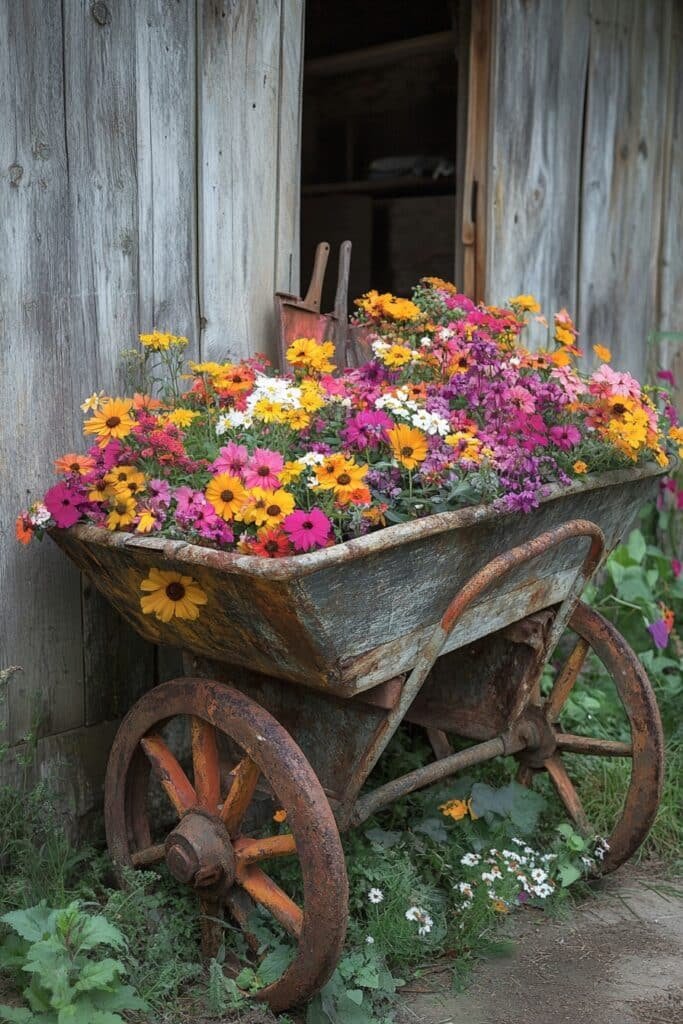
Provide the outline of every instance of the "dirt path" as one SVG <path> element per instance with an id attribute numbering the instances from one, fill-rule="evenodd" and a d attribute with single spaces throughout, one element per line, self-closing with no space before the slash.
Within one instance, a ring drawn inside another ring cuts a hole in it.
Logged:
<path id="1" fill-rule="evenodd" d="M 449 974 L 429 974 L 429 979 L 408 987 L 430 988 L 428 993 L 407 992 L 396 1021 L 400 1024 L 568 1024 L 683 1024 L 683 886 L 623 870 L 603 883 L 595 899 L 590 899 L 565 921 L 554 922 L 528 912 L 511 921 L 509 932 L 519 943 L 512 957 L 483 963 L 475 969 L 473 985 L 462 995 L 449 991 Z"/>

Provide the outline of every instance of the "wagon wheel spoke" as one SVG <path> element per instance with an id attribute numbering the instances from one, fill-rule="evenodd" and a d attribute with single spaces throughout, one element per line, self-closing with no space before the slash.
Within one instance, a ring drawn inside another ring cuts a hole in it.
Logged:
<path id="1" fill-rule="evenodd" d="M 551 692 L 545 703 L 545 711 L 549 721 L 555 722 L 558 718 L 581 671 L 590 647 L 589 643 L 583 637 L 579 637 L 572 651 L 554 681 Z"/>
<path id="2" fill-rule="evenodd" d="M 259 868 L 252 864 L 241 870 L 238 874 L 237 880 L 253 900 L 267 909 L 285 929 L 288 933 L 296 938 L 300 936 L 303 924 L 303 913 L 301 909 L 275 882 Z"/>
<path id="3" fill-rule="evenodd" d="M 588 755 L 608 757 L 633 757 L 633 744 L 617 741 L 583 736 L 575 734 L 557 733 L 556 737 L 557 747 L 560 751 Z"/>
<path id="4" fill-rule="evenodd" d="M 254 761 L 247 755 L 234 769 L 232 775 L 232 784 L 221 809 L 220 816 L 228 832 L 232 836 L 236 835 L 253 797 L 260 774 L 260 770 Z"/>
<path id="5" fill-rule="evenodd" d="M 213 725 L 198 717 L 191 717 L 191 737 L 194 783 L 199 805 L 212 813 L 216 813 L 221 800 L 220 767 L 216 731 Z"/>
<path id="6" fill-rule="evenodd" d="M 224 934 L 222 919 L 222 901 L 212 894 L 200 898 L 200 910 L 201 948 L 202 956 L 208 960 L 217 956 Z"/>
<path id="7" fill-rule="evenodd" d="M 521 764 L 518 769 L 516 777 L 516 781 L 529 789 L 532 785 L 535 772 L 529 765 Z"/>
<path id="8" fill-rule="evenodd" d="M 284 834 L 258 839 L 239 838 L 235 841 L 234 848 L 236 864 L 244 866 L 275 857 L 289 856 L 297 853 L 295 837 L 290 834 Z"/>
<path id="9" fill-rule="evenodd" d="M 134 867 L 140 869 L 150 867 L 161 862 L 165 859 L 165 844 L 157 844 L 132 853 L 131 859 Z"/>
<path id="10" fill-rule="evenodd" d="M 593 832 L 592 828 L 579 796 L 568 774 L 560 755 L 554 754 L 545 761 L 545 766 L 557 791 L 569 814 L 581 833 L 589 835 Z"/>
<path id="11" fill-rule="evenodd" d="M 197 796 L 195 790 L 178 761 L 159 734 L 155 733 L 150 733 L 140 740 L 140 744 L 150 763 L 154 774 L 160 783 L 179 817 L 197 804 Z"/>

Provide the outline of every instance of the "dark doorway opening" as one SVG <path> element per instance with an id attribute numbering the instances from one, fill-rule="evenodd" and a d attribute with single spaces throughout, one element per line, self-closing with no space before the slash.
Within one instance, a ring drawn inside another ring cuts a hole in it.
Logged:
<path id="1" fill-rule="evenodd" d="M 332 247 L 321 309 L 333 309 L 337 251 L 344 238 L 353 242 L 348 303 L 371 287 L 405 296 L 421 275 L 432 275 L 454 280 L 462 262 L 457 211 L 464 169 L 467 57 L 469 46 L 469 4 L 444 0 L 372 0 L 346 0 L 341 4 L 324 0 L 307 0 L 303 102 L 301 251 L 302 287 L 307 281 L 316 244 L 325 239 Z"/>

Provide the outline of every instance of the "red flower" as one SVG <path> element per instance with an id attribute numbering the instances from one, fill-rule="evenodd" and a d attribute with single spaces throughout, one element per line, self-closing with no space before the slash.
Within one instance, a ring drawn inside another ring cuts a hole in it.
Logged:
<path id="1" fill-rule="evenodd" d="M 263 557 L 275 558 L 287 556 L 292 554 L 292 548 L 288 537 L 282 530 L 278 529 L 262 530 L 258 536 L 251 544 L 251 553 Z"/>

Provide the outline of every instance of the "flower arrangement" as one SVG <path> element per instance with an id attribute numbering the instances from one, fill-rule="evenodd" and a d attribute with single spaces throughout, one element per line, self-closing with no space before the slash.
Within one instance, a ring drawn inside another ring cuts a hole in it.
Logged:
<path id="1" fill-rule="evenodd" d="M 578 333 L 566 309 L 554 316 L 548 349 L 533 352 L 519 340 L 531 316 L 548 327 L 533 296 L 517 295 L 506 309 L 477 305 L 441 279 L 424 278 L 409 300 L 371 291 L 357 301 L 356 324 L 364 326 L 369 345 L 366 364 L 335 373 L 333 344 L 300 337 L 286 351 L 292 372 L 275 375 L 263 356 L 236 362 L 183 362 L 187 339 L 157 331 L 140 336 L 140 349 L 127 355 L 139 387 L 130 399 L 95 393 L 83 403 L 85 434 L 94 442 L 85 454 L 65 454 L 54 463 L 61 479 L 16 520 L 17 537 L 25 543 L 51 529 L 89 522 L 113 531 L 160 535 L 273 559 L 313 550 L 401 521 L 487 501 L 505 512 L 529 512 L 553 485 L 568 486 L 581 475 L 653 460 L 666 468 L 672 446 L 683 452 L 683 429 L 659 390 L 643 388 L 630 374 L 612 371 L 608 349 L 593 346 L 603 364 L 589 376 L 578 371 Z M 169 581 L 147 580 L 145 602 L 163 616 L 157 594 Z M 193 617 L 203 596 L 196 592 L 187 597 L 186 617 Z"/>

